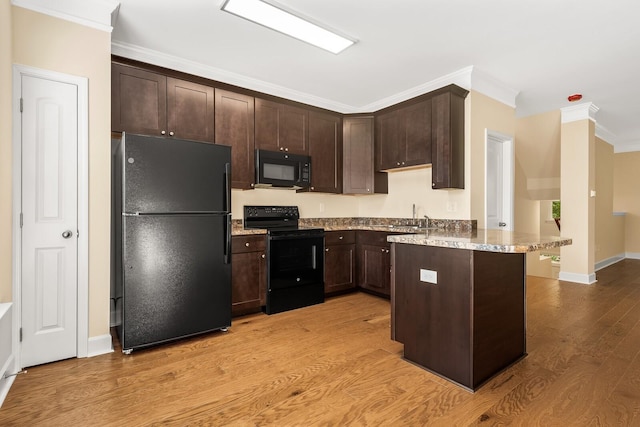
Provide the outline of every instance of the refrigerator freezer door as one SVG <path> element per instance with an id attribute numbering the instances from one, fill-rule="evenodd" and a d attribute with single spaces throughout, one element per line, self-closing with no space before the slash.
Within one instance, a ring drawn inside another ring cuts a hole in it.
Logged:
<path id="1" fill-rule="evenodd" d="M 124 138 L 124 151 L 121 155 L 124 169 L 124 179 L 123 212 L 132 213 L 205 212 L 230 212 L 229 189 L 230 175 L 230 147 L 208 143 L 126 134 Z"/>
<path id="2" fill-rule="evenodd" d="M 142 216 L 124 217 L 123 304 L 123 319 L 120 337 L 123 350 L 143 347 L 208 331 L 224 328 L 231 325 L 231 265 L 224 263 L 226 242 L 225 237 L 228 215 L 146 215 Z"/>

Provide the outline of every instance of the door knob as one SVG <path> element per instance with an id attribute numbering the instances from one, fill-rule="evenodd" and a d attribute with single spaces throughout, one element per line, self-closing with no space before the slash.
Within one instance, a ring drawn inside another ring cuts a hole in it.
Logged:
<path id="1" fill-rule="evenodd" d="M 498 225 L 500 227 L 506 227 L 507 224 L 504 222 L 499 222 Z"/>
<path id="2" fill-rule="evenodd" d="M 62 237 L 66 239 L 70 238 L 73 234 L 72 231 L 68 230 L 67 230 L 62 233 Z"/>

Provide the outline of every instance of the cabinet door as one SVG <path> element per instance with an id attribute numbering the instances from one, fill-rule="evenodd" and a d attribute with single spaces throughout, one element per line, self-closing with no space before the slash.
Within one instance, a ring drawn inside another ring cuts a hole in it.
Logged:
<path id="1" fill-rule="evenodd" d="M 356 286 L 354 278 L 355 266 L 355 244 L 345 244 L 343 245 L 328 245 L 325 249 L 325 294 L 352 289 Z"/>
<path id="2" fill-rule="evenodd" d="M 431 109 L 431 99 L 405 108 L 400 111 L 401 117 L 401 128 L 399 144 L 401 166 L 413 166 L 431 163 L 431 140 L 432 136 Z"/>
<path id="3" fill-rule="evenodd" d="M 232 188 L 247 189 L 253 188 L 255 173 L 254 159 L 255 155 L 254 144 L 254 97 L 238 94 L 223 90 L 215 89 L 215 140 L 217 144 L 232 146 Z"/>
<path id="4" fill-rule="evenodd" d="M 273 151 L 282 151 L 305 155 L 309 153 L 308 140 L 308 114 L 307 110 L 279 103 L 256 98 L 255 103 L 255 142 L 257 148 Z"/>
<path id="5" fill-rule="evenodd" d="M 281 108 L 279 126 L 279 148 L 284 148 L 284 150 L 292 153 L 305 155 L 309 154 L 308 135 L 308 111 L 304 109 L 286 105 L 282 105 Z"/>
<path id="6" fill-rule="evenodd" d="M 315 192 L 338 193 L 342 193 L 342 140 L 341 117 L 333 115 L 311 112 L 309 114 L 309 152 L 312 164 L 311 183 L 310 190 Z"/>
<path id="7" fill-rule="evenodd" d="M 443 188 L 464 188 L 464 97 L 452 92 L 445 92 L 432 97 L 432 188 L 436 189 Z"/>
<path id="8" fill-rule="evenodd" d="M 363 194 L 386 193 L 388 188 L 387 173 L 374 173 L 374 148 L 373 131 L 374 119 L 370 116 L 365 117 L 346 117 L 343 122 L 343 194 Z"/>
<path id="9" fill-rule="evenodd" d="M 264 236 L 234 236 L 232 239 L 232 314 L 235 316 L 260 311 L 262 306 L 266 304 L 266 242 Z"/>
<path id="10" fill-rule="evenodd" d="M 279 121 L 279 104 L 257 98 L 255 100 L 255 144 L 256 148 L 272 151 L 279 151 L 278 131 Z"/>
<path id="11" fill-rule="evenodd" d="M 390 296 L 390 251 L 388 246 L 380 246 L 365 244 L 359 245 L 359 269 L 358 284 L 361 288 L 369 290 L 383 296 Z"/>
<path id="12" fill-rule="evenodd" d="M 167 131 L 166 100 L 166 77 L 162 75 L 132 67 L 112 63 L 112 83 L 111 88 L 112 106 L 111 123 L 112 131 L 134 133 L 158 136 Z"/>
<path id="13" fill-rule="evenodd" d="M 214 88 L 196 83 L 167 77 L 167 125 L 168 135 L 178 138 L 199 141 L 214 142 Z"/>
<path id="14" fill-rule="evenodd" d="M 376 137 L 375 152 L 376 171 L 379 171 L 393 168 L 400 167 L 399 153 L 398 148 L 399 141 L 400 117 L 397 110 L 387 113 L 377 115 L 375 120 L 376 126 L 375 132 Z"/>

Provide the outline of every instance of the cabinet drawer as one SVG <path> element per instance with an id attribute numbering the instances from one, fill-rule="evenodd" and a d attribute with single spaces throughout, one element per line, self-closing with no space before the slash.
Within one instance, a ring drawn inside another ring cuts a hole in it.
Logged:
<path id="1" fill-rule="evenodd" d="M 356 239 L 355 236 L 355 231 L 330 231 L 325 233 L 325 246 L 341 244 L 354 244 Z"/>
<path id="2" fill-rule="evenodd" d="M 360 245 L 364 244 L 365 245 L 383 246 L 387 246 L 391 245 L 387 242 L 387 235 L 397 234 L 399 233 L 390 233 L 379 231 L 358 231 L 357 238 L 357 243 Z"/>
<path id="3" fill-rule="evenodd" d="M 253 235 L 249 236 L 232 236 L 232 253 L 241 253 L 258 251 L 262 251 L 266 250 L 266 236 L 262 235 Z"/>

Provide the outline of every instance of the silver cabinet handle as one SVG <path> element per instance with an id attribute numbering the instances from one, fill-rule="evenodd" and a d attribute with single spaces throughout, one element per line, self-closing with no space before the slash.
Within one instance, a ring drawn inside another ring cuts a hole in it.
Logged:
<path id="1" fill-rule="evenodd" d="M 499 222 L 498 225 L 500 227 L 506 227 L 507 224 L 504 222 Z"/>
<path id="2" fill-rule="evenodd" d="M 170 131 L 169 134 L 170 136 L 174 136 L 174 132 L 172 131 Z"/>
<path id="3" fill-rule="evenodd" d="M 161 130 L 161 135 L 165 135 L 166 133 L 167 132 L 163 130 L 162 132 Z"/>
<path id="4" fill-rule="evenodd" d="M 249 247 L 250 245 L 249 241 L 248 243 L 247 241 L 245 244 L 246 247 Z"/>
<path id="5" fill-rule="evenodd" d="M 67 230 L 63 232 L 62 235 L 63 238 L 68 239 L 73 235 L 72 231 L 68 230 Z"/>

